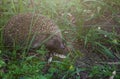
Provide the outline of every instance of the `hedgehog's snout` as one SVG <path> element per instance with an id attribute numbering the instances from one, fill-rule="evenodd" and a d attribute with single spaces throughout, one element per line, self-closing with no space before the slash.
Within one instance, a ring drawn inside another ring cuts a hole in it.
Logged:
<path id="1" fill-rule="evenodd" d="M 46 45 L 47 49 L 51 51 L 62 50 L 66 49 L 65 48 L 65 46 L 62 39 L 58 36 L 55 36 L 53 37 L 49 40 L 47 41 L 45 45 Z"/>
<path id="2" fill-rule="evenodd" d="M 61 49 L 65 49 L 65 45 L 62 43 L 61 42 L 60 47 Z"/>

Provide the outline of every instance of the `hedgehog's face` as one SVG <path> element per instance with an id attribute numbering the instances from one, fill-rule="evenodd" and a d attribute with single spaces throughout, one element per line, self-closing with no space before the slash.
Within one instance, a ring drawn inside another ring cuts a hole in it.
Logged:
<path id="1" fill-rule="evenodd" d="M 46 42 L 45 45 L 46 46 L 48 50 L 53 51 L 58 51 L 62 52 L 65 48 L 65 44 L 62 39 L 63 38 L 61 38 L 57 36 L 54 36 Z"/>

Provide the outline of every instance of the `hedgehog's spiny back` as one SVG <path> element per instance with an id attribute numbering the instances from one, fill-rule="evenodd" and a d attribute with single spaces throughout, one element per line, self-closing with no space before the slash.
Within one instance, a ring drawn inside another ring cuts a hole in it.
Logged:
<path id="1" fill-rule="evenodd" d="M 44 38 L 49 37 L 46 35 L 52 35 L 54 34 L 61 38 L 62 38 L 62 36 L 60 30 L 57 25 L 55 25 L 53 21 L 48 18 L 44 17 L 46 16 L 40 15 L 29 13 L 25 13 L 27 14 L 20 14 L 15 16 L 11 18 L 7 24 L 4 29 L 4 33 L 5 41 L 8 45 L 10 45 L 14 42 L 21 44 L 27 41 L 27 39 L 30 35 L 30 41 L 31 39 L 35 34 L 35 41 L 34 39 L 33 43 L 39 43 L 44 40 L 46 39 Z"/>

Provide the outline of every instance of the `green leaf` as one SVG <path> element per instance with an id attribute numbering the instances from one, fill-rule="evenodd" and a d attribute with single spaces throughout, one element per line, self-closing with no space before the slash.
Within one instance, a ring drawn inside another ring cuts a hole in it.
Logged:
<path id="1" fill-rule="evenodd" d="M 5 66 L 5 62 L 2 60 L 0 60 L 0 69 L 4 64 Z"/>
<path id="2" fill-rule="evenodd" d="M 40 78 L 41 79 L 47 79 L 45 76 L 41 75 Z"/>
<path id="3" fill-rule="evenodd" d="M 113 55 L 113 54 L 108 48 L 101 44 L 97 42 L 94 42 L 99 46 L 100 46 L 101 51 L 100 49 L 101 53 L 103 53 L 112 58 L 116 57 Z"/>

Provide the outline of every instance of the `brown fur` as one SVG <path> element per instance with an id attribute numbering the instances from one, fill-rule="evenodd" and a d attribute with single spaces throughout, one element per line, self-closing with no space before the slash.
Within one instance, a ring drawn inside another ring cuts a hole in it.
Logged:
<path id="1" fill-rule="evenodd" d="M 42 15 L 29 13 L 24 13 L 26 14 L 19 14 L 11 18 L 7 24 L 4 29 L 4 33 L 5 43 L 7 46 L 13 46 L 14 42 L 16 44 L 20 44 L 18 45 L 23 46 L 27 45 L 27 42 L 33 40 L 31 46 L 31 48 L 35 48 L 39 47 L 43 44 L 45 44 L 45 46 L 46 46 L 48 50 L 56 50 L 63 49 L 64 47 L 63 41 L 62 39 L 62 35 L 60 30 L 56 24 L 50 19 Z"/>

